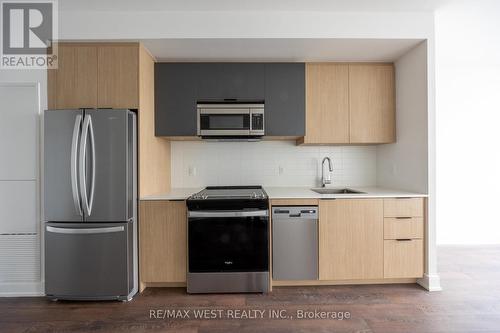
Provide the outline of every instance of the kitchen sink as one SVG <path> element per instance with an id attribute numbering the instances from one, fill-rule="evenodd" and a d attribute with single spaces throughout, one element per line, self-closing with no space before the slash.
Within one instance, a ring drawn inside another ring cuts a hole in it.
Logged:
<path id="1" fill-rule="evenodd" d="M 363 194 L 367 192 L 365 192 L 359 191 L 348 188 L 312 188 L 311 190 L 317 193 L 322 194 Z"/>

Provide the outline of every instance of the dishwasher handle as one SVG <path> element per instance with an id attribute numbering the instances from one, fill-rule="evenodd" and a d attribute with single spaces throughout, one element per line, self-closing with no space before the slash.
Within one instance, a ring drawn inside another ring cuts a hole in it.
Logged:
<path id="1" fill-rule="evenodd" d="M 272 215 L 273 219 L 317 219 L 318 213 L 318 206 L 294 206 L 292 207 L 273 207 L 273 211 Z"/>

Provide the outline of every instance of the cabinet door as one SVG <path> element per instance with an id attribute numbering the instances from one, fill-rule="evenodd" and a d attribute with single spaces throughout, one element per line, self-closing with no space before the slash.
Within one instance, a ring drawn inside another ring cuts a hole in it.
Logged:
<path id="1" fill-rule="evenodd" d="M 155 66 L 155 136 L 197 136 L 197 112 L 196 108 L 198 75 L 200 65 L 191 63 L 157 63 Z"/>
<path id="2" fill-rule="evenodd" d="M 304 136 L 305 132 L 305 65 L 302 63 L 272 63 L 265 66 L 265 132 L 267 136 Z"/>
<path id="3" fill-rule="evenodd" d="M 384 217 L 423 217 L 424 211 L 424 202 L 423 198 L 388 198 L 384 200 Z"/>
<path id="4" fill-rule="evenodd" d="M 138 56 L 139 54 L 138 45 L 112 45 L 107 46 L 98 46 L 98 108 L 126 108 L 137 109 L 139 104 L 138 97 Z"/>
<path id="5" fill-rule="evenodd" d="M 140 201 L 140 217 L 139 221 L 140 231 L 140 280 L 143 282 L 186 282 L 186 229 L 187 223 L 186 206 L 184 201 Z"/>
<path id="6" fill-rule="evenodd" d="M 58 70 L 48 70 L 48 84 L 49 88 L 48 101 L 49 108 L 54 109 L 97 108 L 97 47 L 93 46 L 59 45 L 58 57 Z"/>
<path id="7" fill-rule="evenodd" d="M 198 75 L 198 99 L 202 100 L 221 99 L 262 100 L 265 98 L 265 85 L 264 87 L 265 76 L 264 63 L 205 63 L 200 65 Z"/>
<path id="8" fill-rule="evenodd" d="M 394 74 L 394 68 L 392 64 L 349 64 L 349 93 L 350 115 L 350 143 L 389 143 L 395 141 L 395 97 Z"/>
<path id="9" fill-rule="evenodd" d="M 319 206 L 320 213 L 319 224 L 319 272 L 320 280 L 369 279 L 376 279 L 383 278 L 383 201 L 379 199 L 339 199 L 335 200 L 321 200 Z"/>
<path id="10" fill-rule="evenodd" d="M 398 240 L 385 240 L 384 245 L 384 278 L 419 278 L 423 276 L 424 271 L 424 258 L 423 239 L 400 239 Z"/>
<path id="11" fill-rule="evenodd" d="M 310 63 L 306 65 L 306 135 L 304 138 L 304 143 L 309 144 L 324 144 L 349 143 L 349 122 L 348 87 L 349 89 L 348 65 L 328 63 Z"/>

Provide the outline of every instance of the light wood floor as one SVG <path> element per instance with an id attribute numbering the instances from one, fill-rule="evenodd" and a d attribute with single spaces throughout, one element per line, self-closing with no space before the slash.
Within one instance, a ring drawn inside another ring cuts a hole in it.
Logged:
<path id="1" fill-rule="evenodd" d="M 430 293 L 415 285 L 392 285 L 276 288 L 270 295 L 186 295 L 183 289 L 148 289 L 129 303 L 113 302 L 51 302 L 41 298 L 0 298 L 0 332 L 144 332 L 285 332 L 378 332 L 382 333 L 397 332 L 500 332 L 500 246 L 484 247 L 439 247 L 439 268 L 444 291 Z M 339 321 L 335 320 L 259 319 L 237 320 L 149 319 L 150 309 L 207 309 L 284 309 L 293 314 L 298 309 L 337 311 L 350 311 L 351 319 Z"/>

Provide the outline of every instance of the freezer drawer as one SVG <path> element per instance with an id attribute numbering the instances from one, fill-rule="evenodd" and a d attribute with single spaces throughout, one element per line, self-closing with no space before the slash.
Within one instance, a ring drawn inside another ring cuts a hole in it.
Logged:
<path id="1" fill-rule="evenodd" d="M 47 297 L 60 299 L 97 299 L 101 300 L 110 299 L 127 299 L 133 288 L 133 222 L 126 223 L 45 223 L 45 284 Z"/>
<path id="2" fill-rule="evenodd" d="M 272 212 L 273 240 L 272 244 L 273 262 L 273 280 L 318 280 L 318 206 L 296 206 L 290 207 L 272 206 Z"/>

